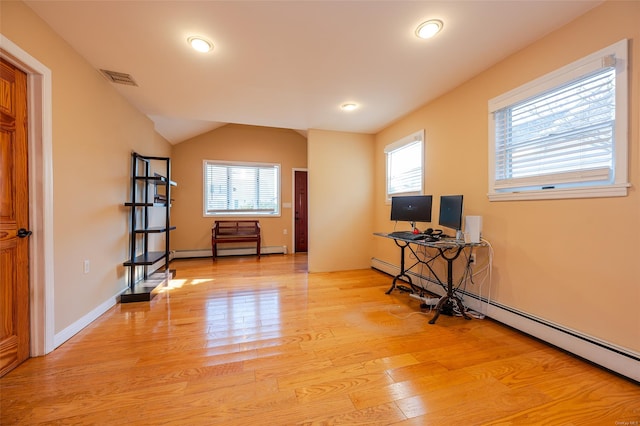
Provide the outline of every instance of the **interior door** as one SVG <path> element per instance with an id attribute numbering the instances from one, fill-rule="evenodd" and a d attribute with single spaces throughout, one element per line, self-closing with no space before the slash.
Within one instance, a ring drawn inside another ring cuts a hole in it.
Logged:
<path id="1" fill-rule="evenodd" d="M 27 75 L 5 61 L 0 59 L 0 378 L 29 357 L 30 336 L 29 313 L 29 234 L 29 223 L 27 149 Z"/>
<path id="2" fill-rule="evenodd" d="M 307 252 L 308 248 L 308 216 L 307 179 L 307 171 L 294 171 L 294 186 L 295 206 L 294 210 L 295 220 L 295 252 Z"/>

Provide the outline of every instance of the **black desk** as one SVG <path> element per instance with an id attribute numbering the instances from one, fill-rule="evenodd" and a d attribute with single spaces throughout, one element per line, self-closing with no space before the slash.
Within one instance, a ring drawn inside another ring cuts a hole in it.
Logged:
<path id="1" fill-rule="evenodd" d="M 484 246 L 486 244 L 480 243 L 465 243 L 464 241 L 448 238 L 436 241 L 416 240 L 412 240 L 393 235 L 386 233 L 374 233 L 374 235 L 392 239 L 401 250 L 400 269 L 400 273 L 394 277 L 392 284 L 386 294 L 390 294 L 395 287 L 398 280 L 403 278 L 413 286 L 413 282 L 407 272 L 419 264 L 426 265 L 440 285 L 446 290 L 446 294 L 440 299 L 435 309 L 435 316 L 428 322 L 433 325 L 440 315 L 444 306 L 448 301 L 452 301 L 456 303 L 463 317 L 468 320 L 472 319 L 466 313 L 461 300 L 454 294 L 453 281 L 453 263 L 460 255 L 466 247 Z M 431 263 L 439 257 L 443 258 L 447 263 L 447 272 L 446 283 L 441 280 L 433 269 Z M 427 247 L 437 250 L 437 254 L 424 259 L 415 251 L 414 246 L 419 247 Z M 417 260 L 414 264 L 407 268 L 405 265 L 405 250 L 408 248 Z"/>

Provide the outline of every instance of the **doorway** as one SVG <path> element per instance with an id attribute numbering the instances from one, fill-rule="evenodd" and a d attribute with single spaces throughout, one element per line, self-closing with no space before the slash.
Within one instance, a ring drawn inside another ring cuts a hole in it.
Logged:
<path id="1" fill-rule="evenodd" d="M 29 264 L 29 298 L 27 302 L 29 307 L 30 337 L 30 356 L 40 356 L 51 352 L 56 346 L 55 339 L 53 294 L 54 286 L 53 242 L 53 184 L 52 143 L 52 71 L 0 33 L 0 58 L 26 74 L 27 84 L 27 124 L 28 182 L 29 228 L 33 233 L 29 238 L 28 260 Z"/>
<path id="2" fill-rule="evenodd" d="M 296 253 L 308 251 L 308 174 L 306 170 L 294 170 L 294 252 Z"/>

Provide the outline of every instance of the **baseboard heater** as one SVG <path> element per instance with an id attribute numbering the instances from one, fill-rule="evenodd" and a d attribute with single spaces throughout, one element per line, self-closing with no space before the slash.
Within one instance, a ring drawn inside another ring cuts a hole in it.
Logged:
<path id="1" fill-rule="evenodd" d="M 481 313 L 495 320 L 571 353 L 575 355 L 640 383 L 640 370 L 637 365 L 640 360 L 640 354 L 630 350 L 588 335 L 503 304 L 466 292 L 462 291 L 464 305 L 468 308 Z M 372 268 L 393 276 L 399 274 L 399 267 L 376 258 L 372 258 L 371 263 Z M 424 283 L 433 283 L 434 280 L 409 271 L 415 284 L 424 286 Z M 428 287 L 428 292 L 444 295 L 444 290 L 438 285 Z"/>
<path id="2" fill-rule="evenodd" d="M 256 255 L 256 250 L 255 245 L 251 247 L 218 248 L 216 257 L 244 255 Z M 176 259 L 179 258 L 189 258 L 212 257 L 211 249 L 203 249 L 201 250 L 180 250 L 172 252 L 172 258 Z M 287 246 L 266 246 L 261 248 L 261 254 L 287 254 Z"/>

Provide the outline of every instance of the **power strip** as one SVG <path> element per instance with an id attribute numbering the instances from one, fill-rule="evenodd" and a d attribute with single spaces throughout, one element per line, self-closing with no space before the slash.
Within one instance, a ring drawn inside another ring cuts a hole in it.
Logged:
<path id="1" fill-rule="evenodd" d="M 424 297 L 414 293 L 411 293 L 409 296 L 412 298 L 419 300 L 425 304 L 425 305 L 434 306 L 439 302 L 440 298 L 435 298 L 437 297 L 430 298 Z"/>

